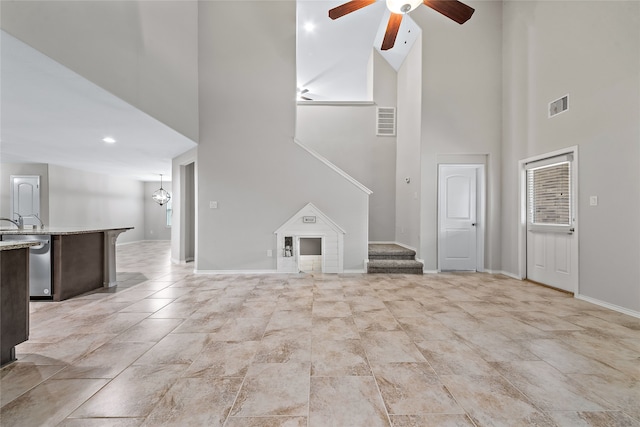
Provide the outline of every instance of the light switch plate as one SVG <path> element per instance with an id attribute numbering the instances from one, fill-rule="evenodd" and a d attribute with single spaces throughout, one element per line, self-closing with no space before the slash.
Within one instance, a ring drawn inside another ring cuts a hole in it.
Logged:
<path id="1" fill-rule="evenodd" d="M 590 196 L 589 200 L 590 204 L 590 206 L 597 206 L 598 204 L 598 197 L 596 196 Z"/>

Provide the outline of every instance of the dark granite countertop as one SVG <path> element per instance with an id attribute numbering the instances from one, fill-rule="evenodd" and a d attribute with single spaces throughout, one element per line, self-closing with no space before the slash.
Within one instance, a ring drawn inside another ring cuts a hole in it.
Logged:
<path id="1" fill-rule="evenodd" d="M 0 251 L 19 249 L 26 248 L 33 246 L 37 246 L 41 243 L 37 241 L 0 241 Z"/>
<path id="2" fill-rule="evenodd" d="M 40 227 L 34 228 L 27 227 L 23 229 L 11 228 L 0 228 L 0 235 L 6 234 L 7 235 L 68 235 L 83 234 L 119 230 L 129 230 L 135 227 L 55 227 L 47 227 L 41 228 Z"/>

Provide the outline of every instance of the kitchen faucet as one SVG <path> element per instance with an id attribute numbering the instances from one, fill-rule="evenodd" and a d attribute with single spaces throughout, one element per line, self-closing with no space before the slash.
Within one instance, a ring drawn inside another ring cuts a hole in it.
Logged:
<path id="1" fill-rule="evenodd" d="M 42 220 L 40 219 L 38 215 L 34 213 L 34 214 L 31 215 L 36 218 L 40 223 L 40 228 L 42 229 L 44 228 L 44 224 Z"/>
<path id="2" fill-rule="evenodd" d="M 19 217 L 19 219 L 17 222 L 11 219 L 2 217 L 4 218 L 0 218 L 0 221 L 7 221 L 12 223 L 18 227 L 18 229 L 23 229 L 23 226 L 22 217 Z"/>

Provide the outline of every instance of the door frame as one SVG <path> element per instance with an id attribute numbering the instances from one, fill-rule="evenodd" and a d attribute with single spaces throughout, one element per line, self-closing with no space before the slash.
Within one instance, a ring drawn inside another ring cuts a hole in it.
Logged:
<path id="1" fill-rule="evenodd" d="M 573 291 L 575 296 L 579 294 L 579 230 L 580 232 L 579 221 L 578 184 L 578 179 L 579 175 L 578 170 L 579 164 L 578 159 L 578 146 L 571 146 L 566 148 L 534 156 L 524 159 L 518 161 L 519 187 L 518 238 L 518 275 L 521 280 L 527 279 L 527 186 L 526 165 L 529 163 L 542 160 L 553 157 L 565 155 L 572 155 L 573 159 L 571 167 L 572 171 L 572 185 L 573 197 L 572 199 L 574 219 L 574 230 L 573 235 L 576 240 L 576 253 L 571 255 L 577 257 L 576 266 L 576 287 Z"/>
<path id="2" fill-rule="evenodd" d="M 171 231 L 171 261 L 175 264 L 186 264 L 189 260 L 193 262 L 194 271 L 197 271 L 198 259 L 198 210 L 199 206 L 198 199 L 198 172 L 197 151 L 193 149 L 172 161 L 172 175 L 171 188 L 173 215 Z M 193 179 L 189 181 L 187 167 L 193 163 Z M 193 185 L 193 198 L 187 197 L 187 185 Z M 191 251 L 186 245 L 193 246 L 193 261 L 186 253 Z M 187 232 L 191 226 L 193 233 L 193 239 L 187 236 Z"/>
<path id="3" fill-rule="evenodd" d="M 441 225 L 440 208 L 442 202 L 440 190 L 441 170 L 442 167 L 455 167 L 472 168 L 476 169 L 476 219 L 477 223 L 476 230 L 476 272 L 485 272 L 484 251 L 484 247 L 486 228 L 486 175 L 484 163 L 455 163 L 439 162 L 437 168 L 438 172 L 437 185 L 437 230 L 436 234 L 437 238 L 437 266 L 438 272 L 441 272 L 441 254 L 440 229 Z"/>

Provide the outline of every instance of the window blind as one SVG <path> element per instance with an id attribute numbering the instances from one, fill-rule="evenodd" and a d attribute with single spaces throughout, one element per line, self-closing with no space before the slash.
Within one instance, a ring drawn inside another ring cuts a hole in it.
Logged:
<path id="1" fill-rule="evenodd" d="M 558 162 L 544 162 L 549 164 L 530 168 L 527 164 L 527 176 L 529 219 L 529 224 L 560 225 L 571 225 L 572 221 L 571 202 L 571 174 L 569 161 L 562 159 Z"/>

